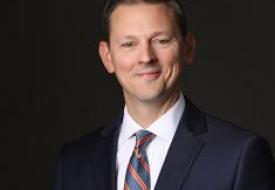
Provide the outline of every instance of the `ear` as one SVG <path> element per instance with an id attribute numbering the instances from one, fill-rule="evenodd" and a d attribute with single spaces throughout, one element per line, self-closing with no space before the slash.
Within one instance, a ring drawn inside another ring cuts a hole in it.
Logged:
<path id="1" fill-rule="evenodd" d="M 182 44 L 183 48 L 183 50 L 184 60 L 185 64 L 192 64 L 194 59 L 196 44 L 196 42 L 194 36 L 191 32 L 188 32 L 186 35 L 184 40 Z"/>
<path id="2" fill-rule="evenodd" d="M 101 41 L 100 40 L 99 45 L 98 51 L 101 58 L 103 64 L 106 70 L 110 73 L 114 73 L 114 68 L 112 60 L 110 53 L 109 44 L 105 41 Z"/>

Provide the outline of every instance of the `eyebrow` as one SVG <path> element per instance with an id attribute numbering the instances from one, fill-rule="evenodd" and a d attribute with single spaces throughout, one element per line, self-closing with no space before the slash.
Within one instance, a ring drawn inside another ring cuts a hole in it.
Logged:
<path id="1" fill-rule="evenodd" d="M 168 35 L 172 34 L 172 32 L 166 31 L 158 31 L 160 32 L 155 32 L 152 34 L 152 38 L 153 37 L 161 35 Z"/>
<path id="2" fill-rule="evenodd" d="M 155 37 L 161 35 L 168 35 L 173 34 L 171 32 L 163 31 L 158 31 L 153 33 L 152 32 L 151 37 Z M 138 38 L 134 35 L 127 35 L 122 37 L 124 38 L 122 39 L 136 39 Z"/>
<path id="3" fill-rule="evenodd" d="M 135 39 L 138 38 L 134 36 L 136 35 L 127 35 L 122 37 L 124 38 L 122 39 Z"/>

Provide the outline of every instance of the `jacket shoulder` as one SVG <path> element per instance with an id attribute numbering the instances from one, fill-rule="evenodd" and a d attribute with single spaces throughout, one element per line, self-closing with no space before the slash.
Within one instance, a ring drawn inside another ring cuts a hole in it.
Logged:
<path id="1" fill-rule="evenodd" d="M 89 133 L 77 139 L 64 143 L 61 147 L 60 153 L 63 158 L 70 158 L 74 159 L 78 157 L 82 157 L 81 158 L 85 157 L 85 155 L 89 154 L 94 151 L 94 150 L 100 142 L 104 140 L 104 138 L 102 135 L 102 131 L 103 131 L 105 127 L 104 127 Z"/>
<path id="2" fill-rule="evenodd" d="M 245 129 L 237 125 L 232 123 L 213 116 L 211 115 L 205 114 L 205 119 L 206 123 L 207 131 L 204 137 L 201 137 L 208 140 L 206 141 L 212 142 L 220 146 L 225 145 L 238 148 L 237 147 L 241 148 L 242 144 L 244 146 L 248 143 L 252 141 L 258 142 L 262 142 L 259 144 L 264 144 L 267 146 L 269 146 L 267 141 L 261 136 L 254 132 L 247 129 Z"/>

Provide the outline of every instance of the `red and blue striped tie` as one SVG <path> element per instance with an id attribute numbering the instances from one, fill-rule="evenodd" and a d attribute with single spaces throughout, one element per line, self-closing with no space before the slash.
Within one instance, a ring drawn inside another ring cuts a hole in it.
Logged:
<path id="1" fill-rule="evenodd" d="M 151 141 L 155 136 L 155 135 L 150 132 L 146 130 L 141 130 L 136 133 L 135 132 L 136 139 L 136 143 L 135 148 L 131 157 L 126 174 L 125 182 L 124 186 L 124 190 L 150 190 L 150 169 L 147 156 L 146 153 L 146 148 Z"/>

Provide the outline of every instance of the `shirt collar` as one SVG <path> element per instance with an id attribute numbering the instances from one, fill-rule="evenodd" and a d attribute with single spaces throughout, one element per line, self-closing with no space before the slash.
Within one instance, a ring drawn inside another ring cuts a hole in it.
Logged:
<path id="1" fill-rule="evenodd" d="M 169 142 L 171 142 L 178 126 L 180 119 L 185 107 L 185 101 L 184 96 L 180 92 L 180 96 L 176 103 L 165 113 L 148 127 L 146 130 L 150 131 L 158 137 L 160 137 L 164 139 Z M 121 126 L 120 136 L 120 140 L 119 144 L 122 143 L 122 144 L 128 139 L 135 133 L 140 130 L 143 129 L 130 115 L 128 111 L 126 105 L 124 108 L 124 113 L 123 120 Z"/>

